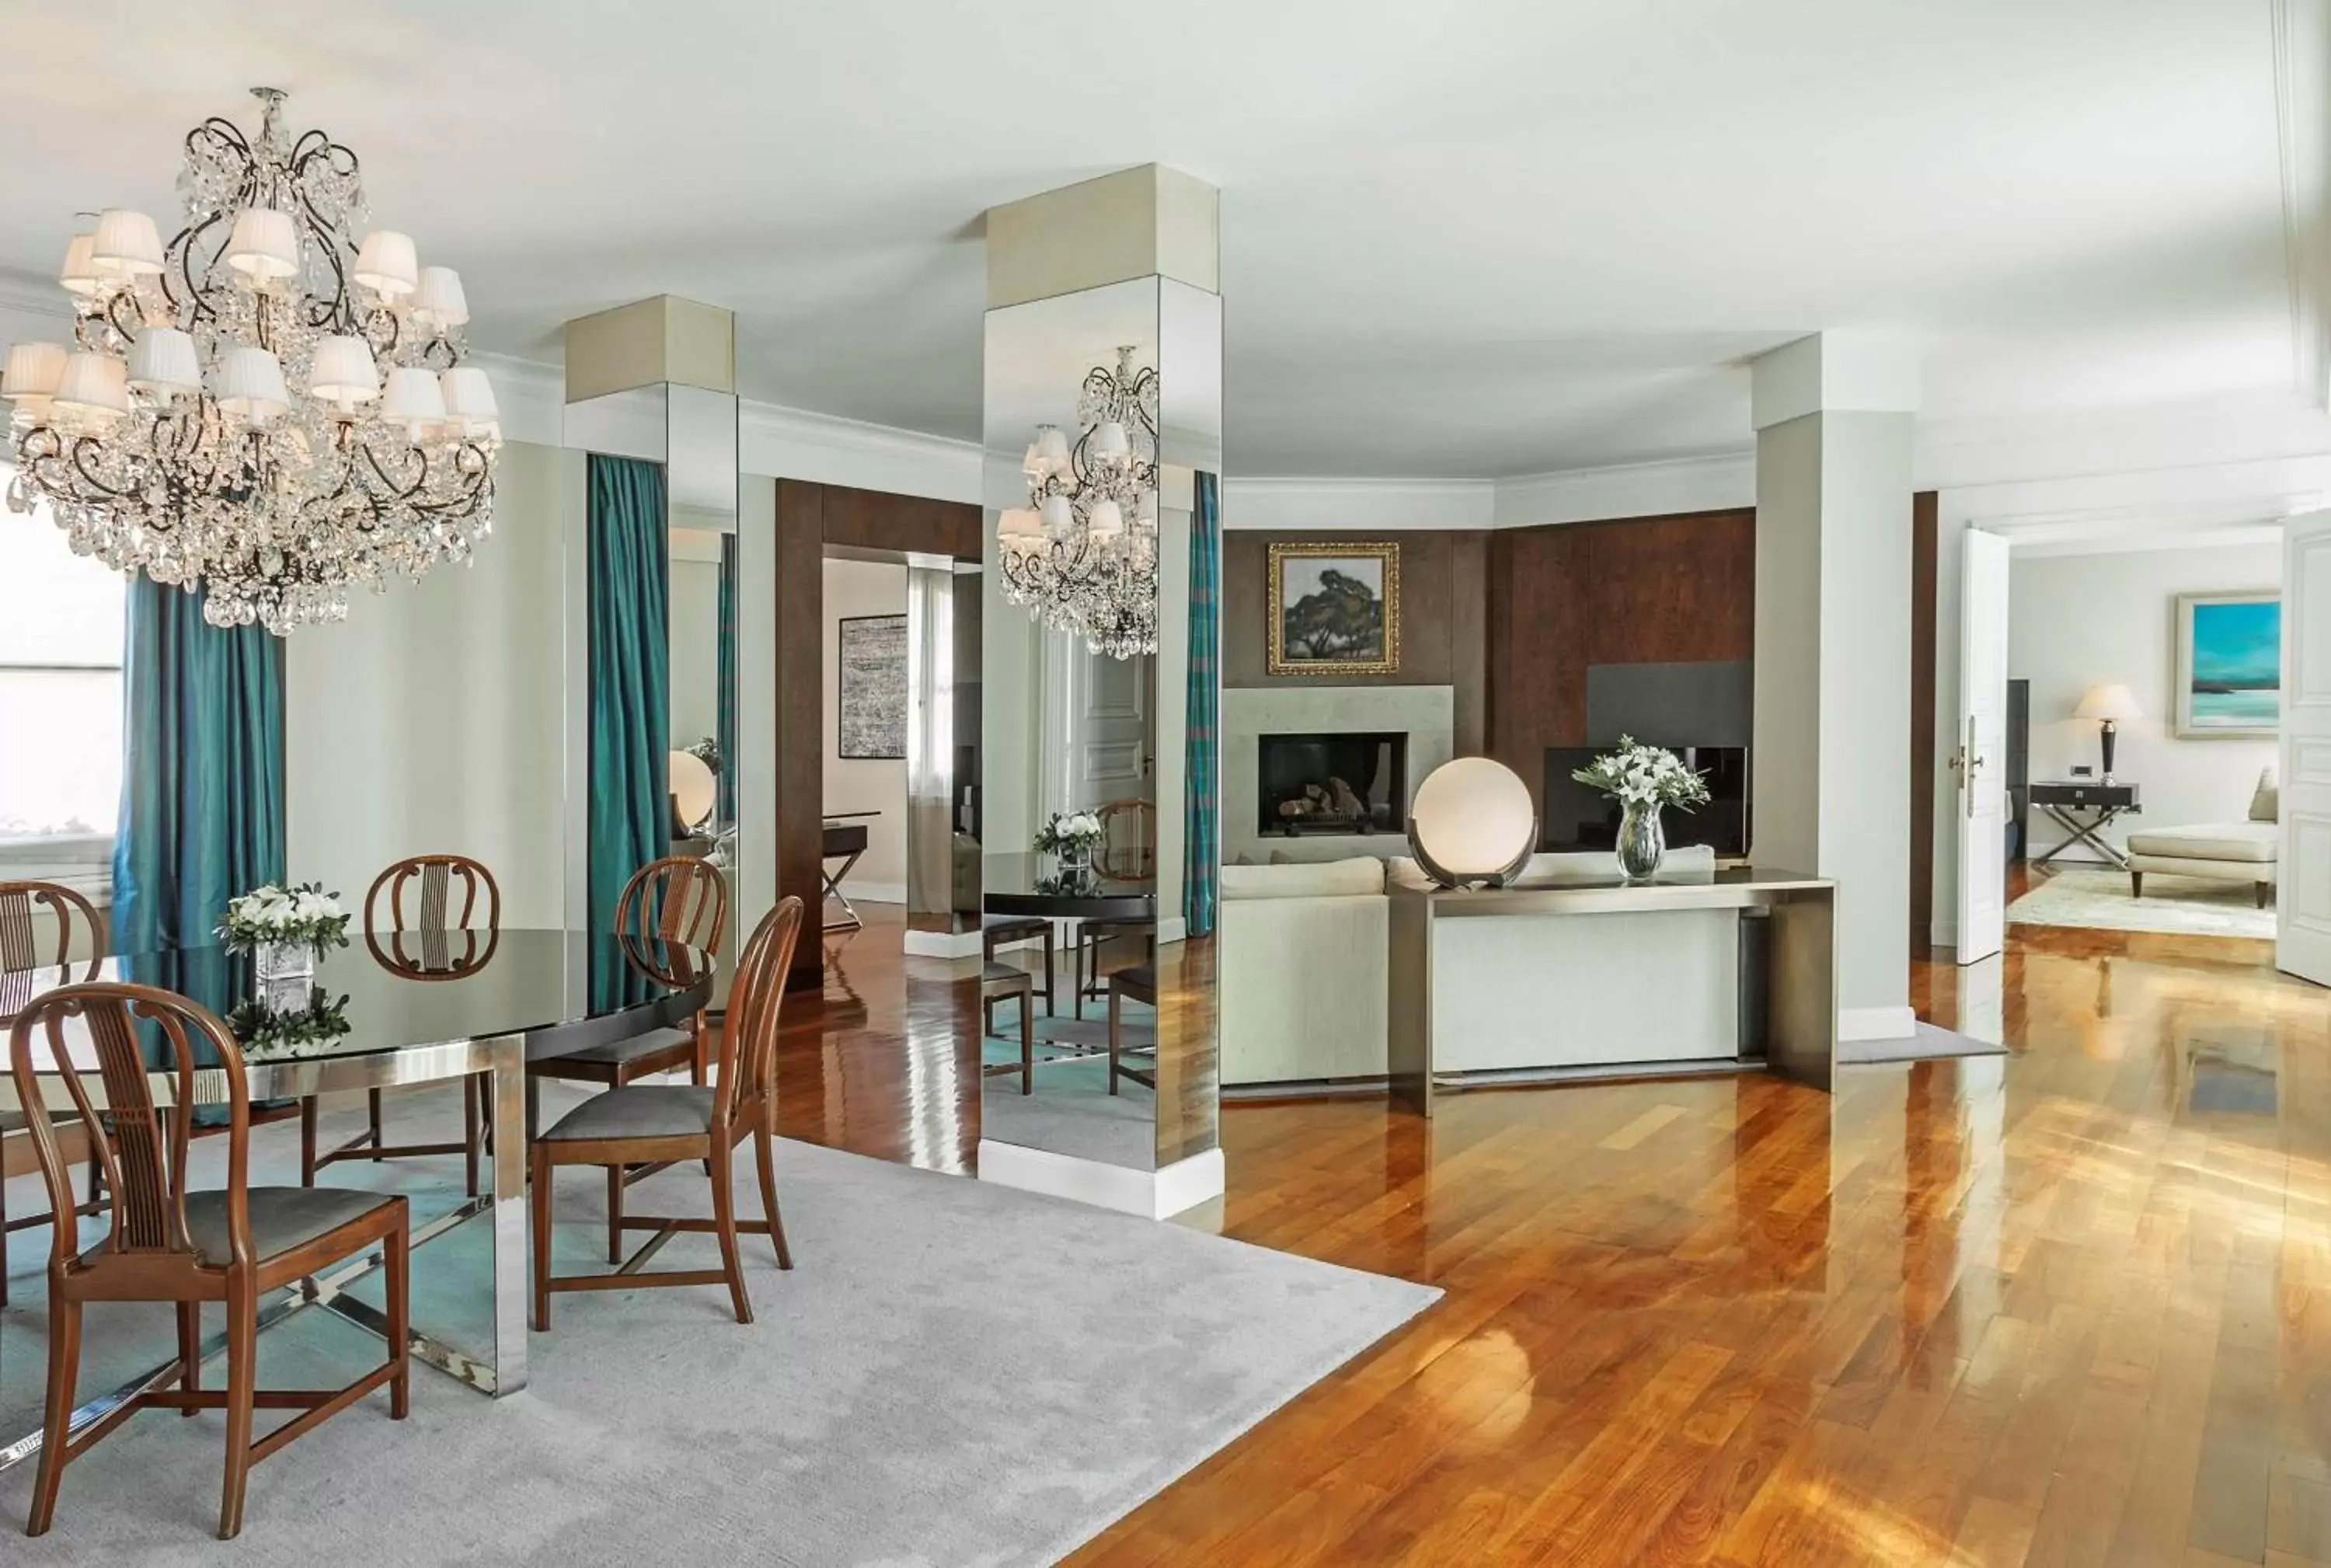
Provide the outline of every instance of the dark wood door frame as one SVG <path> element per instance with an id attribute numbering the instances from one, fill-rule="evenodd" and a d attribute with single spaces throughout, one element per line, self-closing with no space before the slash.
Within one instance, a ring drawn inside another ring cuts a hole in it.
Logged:
<path id="1" fill-rule="evenodd" d="M 779 897 L 798 896 L 812 912 L 823 908 L 823 713 L 829 679 L 823 660 L 823 567 L 830 546 L 838 553 L 926 554 L 976 561 L 982 555 L 983 508 L 971 505 L 781 478 L 775 481 L 776 854 Z M 823 987 L 824 961 L 823 942 L 798 943 L 788 974 L 787 989 Z"/>

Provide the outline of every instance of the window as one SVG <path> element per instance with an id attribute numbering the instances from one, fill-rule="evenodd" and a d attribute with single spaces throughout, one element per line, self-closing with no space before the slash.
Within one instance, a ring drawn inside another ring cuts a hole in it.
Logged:
<path id="1" fill-rule="evenodd" d="M 0 875 L 41 876 L 102 890 L 108 882 L 122 775 L 122 664 L 127 594 L 123 578 L 91 558 L 76 556 L 44 507 L 27 517 L 0 503 Z M 0 465 L 0 490 L 14 475 Z"/>

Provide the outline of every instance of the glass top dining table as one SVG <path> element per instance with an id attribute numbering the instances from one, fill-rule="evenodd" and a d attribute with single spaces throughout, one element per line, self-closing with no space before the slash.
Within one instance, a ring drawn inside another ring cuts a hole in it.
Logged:
<path id="1" fill-rule="evenodd" d="M 482 1352 L 461 1349 L 414 1326 L 411 1354 L 487 1393 L 505 1395 L 525 1386 L 527 1298 L 524 1130 L 528 1126 L 525 1064 L 685 1022 L 709 1003 L 717 963 L 709 951 L 609 933 L 504 927 L 499 930 L 384 934 L 323 955 L 310 981 L 257 983 L 252 959 L 207 942 L 110 956 L 99 962 L 0 973 L 0 1026 L 43 993 L 90 980 L 137 982 L 185 993 L 225 1019 L 242 1048 L 252 1102 L 487 1078 L 496 1145 L 514 1157 L 491 1159 L 491 1188 L 414 1230 L 415 1247 L 479 1216 L 491 1221 L 492 1345 Z M 312 1305 L 383 1334 L 385 1317 L 347 1288 L 379 1265 L 377 1256 L 358 1259 L 333 1276 L 309 1279 L 262 1309 L 262 1328 Z M 33 1065 L 44 1103 L 62 1108 L 69 1100 L 44 1029 L 30 1031 Z M 197 1105 L 226 1098 L 224 1075 L 214 1069 L 195 1072 L 192 1095 Z M 77 1430 L 143 1385 L 136 1382 L 75 1411 Z M 76 1069 L 95 1066 L 73 1020 L 59 1034 Z M 0 1469 L 38 1452 L 36 1434 L 0 1447 Z M 20 1109 L 13 1075 L 0 1072 L 0 1110 Z M 153 1076 L 157 1103 L 175 1095 L 170 1074 Z M 98 1079 L 82 1072 L 83 1089 L 101 1093 Z"/>

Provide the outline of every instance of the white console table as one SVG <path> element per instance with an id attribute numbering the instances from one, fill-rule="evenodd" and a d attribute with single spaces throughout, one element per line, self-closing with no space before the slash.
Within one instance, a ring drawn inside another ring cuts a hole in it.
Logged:
<path id="1" fill-rule="evenodd" d="M 1836 1045 L 1833 883 L 1815 877 L 1738 866 L 1672 871 L 1646 883 L 1626 884 L 1614 874 L 1562 875 L 1517 888 L 1460 891 L 1399 884 L 1389 889 L 1388 1067 L 1393 1092 L 1429 1116 L 1437 1089 L 1475 1084 L 1758 1066 L 1825 1091 L 1831 1088 Z M 1741 921 L 1760 921 L 1756 943 L 1741 941 Z"/>

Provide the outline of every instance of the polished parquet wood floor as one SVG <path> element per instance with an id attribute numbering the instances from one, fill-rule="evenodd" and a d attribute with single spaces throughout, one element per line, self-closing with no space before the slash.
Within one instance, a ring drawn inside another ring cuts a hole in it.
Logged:
<path id="1" fill-rule="evenodd" d="M 1080 1565 L 1548 1563 L 1556 1564 L 2331 1564 L 2331 1005 L 2326 993 L 2275 974 L 2263 943 L 2020 929 L 2005 959 L 1969 971 L 1921 964 L 1915 1000 L 1937 1022 L 1995 1009 L 2012 1058 L 1851 1069 L 1834 1099 L 1761 1077 L 1460 1094 L 1430 1124 L 1369 1101 L 1224 1107 L 1227 1199 L 1190 1219 L 1248 1241 L 1440 1285 L 1445 1300 L 1218 1454 L 1079 1554 Z M 789 1134 L 941 1169 L 968 1169 L 977 1140 L 969 982 L 899 955 L 895 931 L 878 926 L 836 944 L 827 998 L 789 1018 L 781 1099 Z"/>

